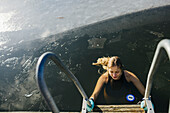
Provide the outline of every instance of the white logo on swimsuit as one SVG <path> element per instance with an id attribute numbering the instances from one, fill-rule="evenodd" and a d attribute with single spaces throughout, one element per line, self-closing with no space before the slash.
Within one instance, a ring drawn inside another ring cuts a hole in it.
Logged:
<path id="1" fill-rule="evenodd" d="M 130 94 L 126 96 L 126 99 L 131 102 L 135 100 L 135 97 L 131 94 Z"/>

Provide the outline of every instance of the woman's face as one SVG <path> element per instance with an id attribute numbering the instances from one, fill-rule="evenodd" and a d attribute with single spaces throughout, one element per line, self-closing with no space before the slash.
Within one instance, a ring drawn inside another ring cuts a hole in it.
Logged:
<path id="1" fill-rule="evenodd" d="M 122 74 L 122 70 L 117 66 L 112 66 L 114 67 L 108 67 L 108 72 L 111 77 L 115 80 L 119 80 Z"/>

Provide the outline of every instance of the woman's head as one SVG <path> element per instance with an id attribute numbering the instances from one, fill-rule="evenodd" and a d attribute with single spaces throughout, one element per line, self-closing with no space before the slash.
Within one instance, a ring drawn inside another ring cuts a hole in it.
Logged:
<path id="1" fill-rule="evenodd" d="M 93 63 L 93 65 L 102 65 L 103 69 L 107 70 L 108 74 L 115 80 L 121 79 L 120 78 L 122 74 L 123 68 L 123 66 L 119 57 L 118 56 L 114 56 L 112 57 L 107 57 L 99 58 L 97 61 L 97 63 Z"/>
<path id="2" fill-rule="evenodd" d="M 115 80 L 119 80 L 122 74 L 123 66 L 121 62 L 119 57 L 117 56 L 113 56 L 115 57 L 111 57 L 108 62 L 107 67 L 108 74 Z"/>

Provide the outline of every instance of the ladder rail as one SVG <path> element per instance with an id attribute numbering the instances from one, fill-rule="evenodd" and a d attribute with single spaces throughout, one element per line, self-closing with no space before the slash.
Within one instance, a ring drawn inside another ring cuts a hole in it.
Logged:
<path id="1" fill-rule="evenodd" d="M 148 74 L 146 87 L 145 92 L 144 98 L 145 102 L 145 104 L 147 104 L 148 109 L 149 107 L 148 113 L 154 113 L 154 111 L 153 107 L 151 103 L 150 96 L 149 98 L 152 86 L 153 78 L 155 72 L 157 68 L 159 63 L 160 63 L 161 55 L 161 53 L 163 50 L 164 49 L 168 55 L 170 61 L 170 40 L 168 39 L 164 39 L 162 40 L 158 43 L 157 49 L 156 47 L 156 52 L 155 52 L 153 60 Z"/>
<path id="2" fill-rule="evenodd" d="M 167 52 L 169 58 L 170 60 L 170 40 L 168 39 L 164 39 L 160 41 L 158 45 L 155 53 L 154 56 L 150 69 L 148 74 L 146 87 L 145 92 L 144 99 L 148 99 L 149 97 L 152 85 L 153 77 L 154 73 L 157 68 L 160 61 L 160 58 L 161 54 L 160 54 L 163 49 Z"/>
<path id="3" fill-rule="evenodd" d="M 59 113 L 59 110 L 54 101 L 49 91 L 48 90 L 47 86 L 44 79 L 44 69 L 45 63 L 47 60 L 48 59 L 52 60 L 67 76 L 71 79 L 76 86 L 83 98 L 83 101 L 86 101 L 88 105 L 91 105 L 85 92 L 77 79 L 71 71 L 67 68 L 64 65 L 61 61 L 54 53 L 50 52 L 45 52 L 47 53 L 42 54 L 38 60 L 36 70 L 36 77 L 38 85 L 39 88 L 49 107 L 54 113 Z M 81 108 L 85 110 L 86 110 L 86 106 L 82 106 L 85 108 Z"/>

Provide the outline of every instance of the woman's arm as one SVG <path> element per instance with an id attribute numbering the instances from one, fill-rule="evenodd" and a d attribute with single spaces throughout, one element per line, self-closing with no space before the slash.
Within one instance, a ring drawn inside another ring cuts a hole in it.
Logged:
<path id="1" fill-rule="evenodd" d="M 125 72 L 128 74 L 126 74 L 129 82 L 132 82 L 141 94 L 144 96 L 145 90 L 144 86 L 143 85 L 136 75 L 131 72 L 127 71 Z"/>
<path id="2" fill-rule="evenodd" d="M 98 80 L 94 90 L 90 98 L 93 98 L 94 100 L 94 102 L 97 98 L 97 97 L 99 94 L 105 82 L 107 77 L 105 76 L 107 75 L 101 75 Z"/>

